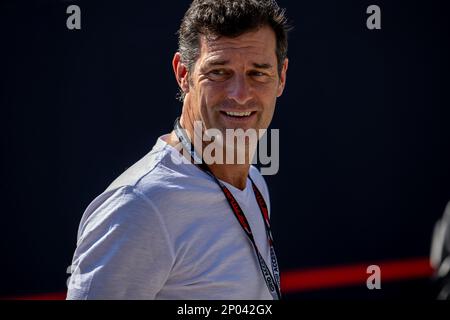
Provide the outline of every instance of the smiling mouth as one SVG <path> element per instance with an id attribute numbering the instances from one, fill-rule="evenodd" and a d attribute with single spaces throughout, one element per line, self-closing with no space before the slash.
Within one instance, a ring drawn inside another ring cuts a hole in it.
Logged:
<path id="1" fill-rule="evenodd" d="M 245 119 L 249 117 L 250 117 L 256 113 L 255 111 L 242 112 L 222 111 L 221 112 L 222 114 L 227 116 L 228 117 L 238 119 Z"/>

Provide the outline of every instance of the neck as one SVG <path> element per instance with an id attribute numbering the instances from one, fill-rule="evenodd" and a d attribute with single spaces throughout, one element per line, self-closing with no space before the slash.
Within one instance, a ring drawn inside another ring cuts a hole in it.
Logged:
<path id="1" fill-rule="evenodd" d="M 228 183 L 241 190 L 245 189 L 247 182 L 247 177 L 249 172 L 250 164 L 235 164 L 231 165 L 223 164 L 213 164 L 208 166 L 212 173 L 219 179 Z"/>
<path id="2" fill-rule="evenodd" d="M 246 186 L 250 167 L 250 163 L 238 164 L 217 164 L 209 164 L 208 167 L 215 177 L 232 185 L 240 190 L 244 190 Z M 167 141 L 166 142 L 170 145 L 174 147 L 180 143 L 174 131 L 172 131 Z M 185 126 L 181 120 L 181 125 L 187 132 L 192 142 L 193 135 L 193 126 Z M 201 150 L 197 150 L 198 154 L 201 155 Z M 203 145 L 203 151 L 205 146 Z"/>

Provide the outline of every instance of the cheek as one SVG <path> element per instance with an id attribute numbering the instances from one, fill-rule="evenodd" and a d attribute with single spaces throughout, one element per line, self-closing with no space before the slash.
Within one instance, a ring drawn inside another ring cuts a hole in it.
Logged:
<path id="1" fill-rule="evenodd" d="M 263 126 L 268 126 L 271 121 L 272 118 L 275 111 L 275 108 L 277 99 L 276 92 L 278 91 L 273 88 L 269 89 L 260 96 L 260 102 L 263 108 L 263 112 L 261 116 L 261 121 L 263 122 Z"/>
<path id="2" fill-rule="evenodd" d="M 269 108 L 273 108 L 277 98 L 278 89 L 279 88 L 272 85 L 270 86 L 265 86 L 261 88 L 258 92 L 258 96 L 260 101 L 264 104 L 264 107 Z"/>
<path id="3" fill-rule="evenodd" d="M 202 112 L 211 112 L 214 108 L 222 103 L 226 98 L 226 86 L 222 83 L 207 83 L 202 86 L 200 92 L 201 101 L 200 101 L 202 108 Z"/>
<path id="4" fill-rule="evenodd" d="M 212 125 L 211 122 L 213 118 L 213 110 L 212 106 L 215 104 L 214 91 L 210 86 L 201 86 L 199 89 L 196 109 L 199 114 L 199 118 L 203 121 L 206 127 L 208 128 Z"/>

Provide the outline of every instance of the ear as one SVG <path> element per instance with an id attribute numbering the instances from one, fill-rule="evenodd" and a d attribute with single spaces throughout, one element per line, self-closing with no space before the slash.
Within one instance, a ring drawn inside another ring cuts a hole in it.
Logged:
<path id="1" fill-rule="evenodd" d="M 189 92 L 189 90 L 188 71 L 186 66 L 181 62 L 181 54 L 178 52 L 176 52 L 173 58 L 172 64 L 175 76 L 178 83 L 178 84 L 185 94 Z"/>
<path id="2" fill-rule="evenodd" d="M 287 57 L 284 61 L 281 72 L 280 77 L 279 85 L 278 86 L 277 97 L 280 97 L 282 94 L 284 90 L 286 82 L 286 77 L 288 66 L 288 61 Z"/>

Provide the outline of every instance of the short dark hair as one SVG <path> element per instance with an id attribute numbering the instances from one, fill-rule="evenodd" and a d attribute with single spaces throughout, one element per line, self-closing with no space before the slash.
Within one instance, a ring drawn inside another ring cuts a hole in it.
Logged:
<path id="1" fill-rule="evenodd" d="M 178 32 L 179 40 L 179 50 L 181 57 L 181 62 L 185 64 L 190 72 L 193 68 L 200 52 L 200 35 L 213 36 L 217 36 L 236 37 L 246 32 L 254 30 L 262 26 L 269 25 L 273 30 L 276 37 L 276 52 L 278 67 L 278 73 L 281 74 L 283 63 L 287 55 L 288 44 L 287 39 L 287 34 L 290 29 L 285 16 L 285 10 L 280 8 L 275 0 L 193 0 L 189 8 L 183 17 L 180 28 Z M 181 98 L 184 98 L 184 93 L 181 93 Z"/>

